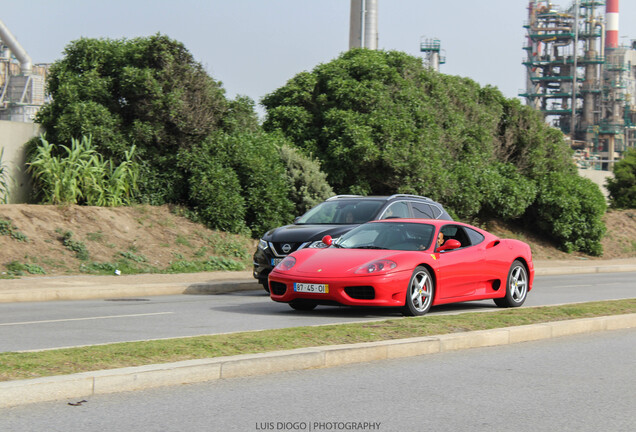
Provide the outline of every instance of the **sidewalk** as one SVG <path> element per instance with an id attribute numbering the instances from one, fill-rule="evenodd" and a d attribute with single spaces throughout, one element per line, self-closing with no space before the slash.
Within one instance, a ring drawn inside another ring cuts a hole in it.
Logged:
<path id="1" fill-rule="evenodd" d="M 238 291 L 263 289 L 252 276 L 251 271 L 227 272 L 214 272 L 183 274 L 148 274 L 113 276 L 64 276 L 26 277 L 19 279 L 0 279 L 0 303 L 40 301 L 135 297 L 144 296 L 191 294 L 218 294 Z M 636 258 L 614 260 L 575 260 L 535 261 L 535 276 L 594 273 L 621 272 L 636 272 Z"/>

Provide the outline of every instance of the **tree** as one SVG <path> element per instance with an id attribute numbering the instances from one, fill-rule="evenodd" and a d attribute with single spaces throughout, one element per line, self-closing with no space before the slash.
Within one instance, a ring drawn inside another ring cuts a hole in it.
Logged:
<path id="1" fill-rule="evenodd" d="M 135 144 L 142 165 L 139 183 L 142 200 L 153 203 L 182 202 L 187 195 L 185 174 L 175 171 L 178 150 L 195 145 L 219 128 L 228 110 L 228 104 L 220 83 L 209 77 L 203 68 L 180 43 L 159 34 L 154 36 L 129 40 L 92 39 L 82 38 L 66 46 L 64 58 L 52 64 L 47 83 L 52 100 L 39 111 L 36 120 L 44 127 L 51 142 L 67 143 L 81 136 L 91 136 L 96 149 L 107 158 L 122 162 L 128 149 Z"/>
<path id="2" fill-rule="evenodd" d="M 443 203 L 458 217 L 468 219 L 476 217 L 498 217 L 511 220 L 524 218 L 529 209 L 539 206 L 539 198 L 548 191 L 538 185 L 549 173 L 578 178 L 562 133 L 546 125 L 540 114 L 514 100 L 507 100 L 496 88 L 482 87 L 470 79 L 442 74 L 423 67 L 421 59 L 399 52 L 358 49 L 348 51 L 329 63 L 318 65 L 313 71 L 299 73 L 285 85 L 264 98 L 262 103 L 268 110 L 263 126 L 268 132 L 278 131 L 304 153 L 318 158 L 330 184 L 339 193 L 379 194 L 412 193 L 428 196 Z M 579 235 L 589 237 L 589 243 L 599 244 L 601 234 L 596 228 L 597 212 L 583 212 L 581 217 L 590 219 L 588 224 L 579 224 Z M 599 248 L 575 242 L 573 247 L 593 251 Z M 566 236 L 556 238 L 561 245 L 572 240 Z M 572 194 L 583 193 L 581 188 L 571 185 Z"/>
<path id="3" fill-rule="evenodd" d="M 636 149 L 632 148 L 627 150 L 623 159 L 615 164 L 613 170 L 614 178 L 609 178 L 607 182 L 607 188 L 609 192 L 612 207 L 619 208 L 636 208 Z"/>

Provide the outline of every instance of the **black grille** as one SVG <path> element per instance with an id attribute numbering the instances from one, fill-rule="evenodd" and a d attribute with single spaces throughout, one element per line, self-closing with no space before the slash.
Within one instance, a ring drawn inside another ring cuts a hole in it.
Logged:
<path id="1" fill-rule="evenodd" d="M 366 300 L 375 299 L 375 292 L 373 286 L 352 286 L 350 287 L 345 287 L 345 291 L 348 296 L 354 299 Z"/>
<path id="2" fill-rule="evenodd" d="M 272 281 L 270 283 L 270 289 L 273 294 L 277 295 L 281 295 L 285 294 L 286 290 L 286 285 L 283 283 Z"/>
<path id="3" fill-rule="evenodd" d="M 272 243 L 272 245 L 277 256 L 285 256 L 297 250 L 301 243 L 283 242 L 274 242 L 276 243 Z M 283 250 L 283 245 L 285 245 L 286 244 L 290 246 L 290 250 L 286 252 L 286 251 Z"/>

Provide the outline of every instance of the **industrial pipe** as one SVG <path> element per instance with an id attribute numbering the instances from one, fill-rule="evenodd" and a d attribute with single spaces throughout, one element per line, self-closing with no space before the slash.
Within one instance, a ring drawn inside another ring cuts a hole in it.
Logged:
<path id="1" fill-rule="evenodd" d="M 13 54 L 18 60 L 20 62 L 22 74 L 25 75 L 30 75 L 32 72 L 32 61 L 30 57 L 18 42 L 14 36 L 0 19 L 0 38 L 3 42 L 3 43 L 9 47 Z"/>

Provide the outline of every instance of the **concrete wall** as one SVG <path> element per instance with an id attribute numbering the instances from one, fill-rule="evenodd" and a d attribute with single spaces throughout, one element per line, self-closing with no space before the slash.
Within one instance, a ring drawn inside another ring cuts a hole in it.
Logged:
<path id="1" fill-rule="evenodd" d="M 26 144 L 32 137 L 39 136 L 42 131 L 40 124 L 8 121 L 0 121 L 0 149 L 4 150 L 2 163 L 7 170 L 9 188 L 8 203 L 27 203 L 29 200 L 30 190 L 31 190 L 29 177 L 26 173 Z"/>
<path id="2" fill-rule="evenodd" d="M 607 199 L 610 196 L 605 186 L 606 181 L 608 177 L 613 177 L 613 172 L 609 171 L 598 170 L 592 169 L 578 169 L 579 175 L 582 177 L 588 178 L 598 185 Z"/>

